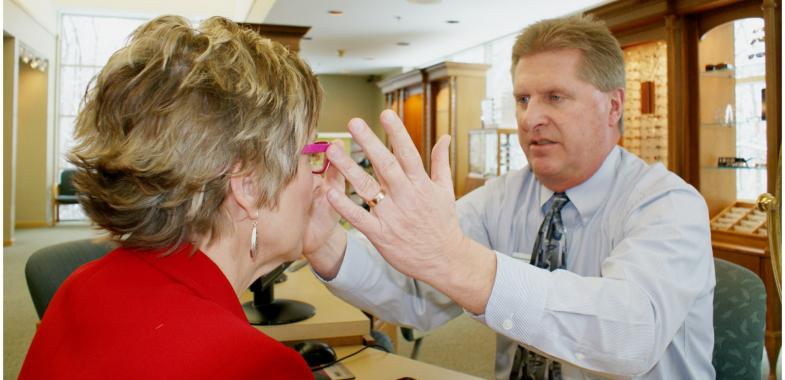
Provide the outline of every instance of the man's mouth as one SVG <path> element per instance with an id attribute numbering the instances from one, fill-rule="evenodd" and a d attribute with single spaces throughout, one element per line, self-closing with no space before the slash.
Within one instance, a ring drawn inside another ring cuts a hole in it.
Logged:
<path id="1" fill-rule="evenodd" d="M 540 139 L 542 140 L 536 140 L 531 142 L 531 145 L 535 146 L 539 146 L 555 144 L 555 142 L 550 140 L 544 139 Z"/>

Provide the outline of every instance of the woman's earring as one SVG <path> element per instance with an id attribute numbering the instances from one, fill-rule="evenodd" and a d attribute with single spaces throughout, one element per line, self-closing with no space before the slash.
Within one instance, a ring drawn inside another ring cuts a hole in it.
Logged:
<path id="1" fill-rule="evenodd" d="M 250 256 L 252 260 L 255 258 L 257 249 L 257 225 L 256 221 L 254 221 L 251 233 L 251 239 Z"/>

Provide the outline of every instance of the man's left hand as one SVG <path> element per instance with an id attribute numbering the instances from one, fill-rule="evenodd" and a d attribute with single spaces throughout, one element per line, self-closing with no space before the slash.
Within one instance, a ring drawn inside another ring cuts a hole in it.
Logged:
<path id="1" fill-rule="evenodd" d="M 463 239 L 463 234 L 459 227 L 448 157 L 449 137 L 444 135 L 433 148 L 432 177 L 428 178 L 417 150 L 400 120 L 393 112 L 383 111 L 381 120 L 395 154 L 390 152 L 361 119 L 352 119 L 349 123 L 349 129 L 354 139 L 362 148 L 373 165 L 378 182 L 357 165 L 341 151 L 332 147 L 327 151 L 328 157 L 354 187 L 356 192 L 373 206 L 369 213 L 336 191 L 328 193 L 328 199 L 337 211 L 368 238 L 391 265 L 404 274 L 425 280 L 432 275 L 434 269 L 445 260 L 445 253 L 455 251 Z"/>

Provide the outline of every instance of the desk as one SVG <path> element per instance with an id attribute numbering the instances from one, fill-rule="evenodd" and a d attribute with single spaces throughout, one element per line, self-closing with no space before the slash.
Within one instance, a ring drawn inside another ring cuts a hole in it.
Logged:
<path id="1" fill-rule="evenodd" d="M 305 267 L 293 272 L 284 272 L 288 278 L 285 282 L 275 285 L 275 299 L 283 298 L 301 301 L 308 303 L 315 307 L 317 313 L 312 317 L 302 321 L 290 324 L 270 326 L 255 326 L 269 336 L 281 342 L 290 342 L 306 340 L 322 340 L 333 346 L 344 345 L 355 345 L 363 343 L 363 336 L 370 336 L 370 321 L 367 316 L 358 309 L 339 299 L 327 290 L 325 286 L 314 276 L 309 267 Z M 251 292 L 247 290 L 240 298 L 241 302 L 251 301 L 253 297 Z"/>
<path id="2" fill-rule="evenodd" d="M 409 377 L 417 380 L 440 379 L 463 380 L 475 380 L 480 378 L 400 356 L 369 348 L 356 355 L 340 362 L 351 371 L 357 380 L 394 379 Z M 335 348 L 338 359 L 359 350 L 363 346 L 343 346 Z"/>
<path id="3" fill-rule="evenodd" d="M 275 297 L 291 299 L 309 303 L 316 308 L 316 314 L 309 319 L 291 324 L 272 326 L 255 326 L 269 336 L 281 342 L 290 342 L 306 340 L 322 340 L 333 346 L 339 358 L 346 356 L 362 348 L 363 337 L 370 335 L 370 320 L 358 309 L 337 298 L 314 276 L 308 266 L 292 273 L 286 272 L 288 280 L 275 286 Z M 431 379 L 447 379 L 466 380 L 479 378 L 370 348 L 341 362 L 355 375 L 357 380 L 376 379 L 396 379 L 407 376 L 418 380 Z M 253 297 L 251 292 L 245 292 L 241 298 L 241 302 L 251 301 Z"/>

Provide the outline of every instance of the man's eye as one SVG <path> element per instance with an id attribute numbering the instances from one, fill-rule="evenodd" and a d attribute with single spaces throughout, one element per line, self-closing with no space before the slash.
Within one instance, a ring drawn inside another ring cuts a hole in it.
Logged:
<path id="1" fill-rule="evenodd" d="M 562 97 L 559 95 L 553 95 L 553 94 L 549 96 L 550 101 L 553 102 L 558 102 L 562 100 Z"/>
<path id="2" fill-rule="evenodd" d="M 528 104 L 530 100 L 530 96 L 526 95 L 518 97 L 518 102 L 524 105 Z"/>

